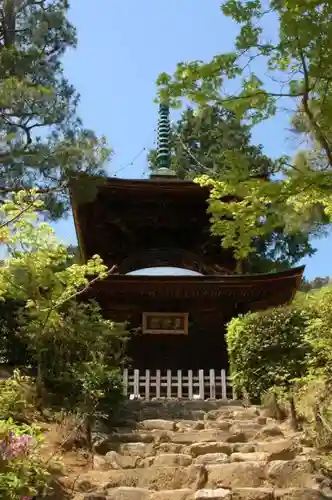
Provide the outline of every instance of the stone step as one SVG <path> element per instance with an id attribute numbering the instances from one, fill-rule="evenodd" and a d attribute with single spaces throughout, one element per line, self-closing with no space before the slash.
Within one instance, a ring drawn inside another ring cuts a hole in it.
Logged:
<path id="1" fill-rule="evenodd" d="M 170 453 L 173 454 L 187 454 L 195 458 L 201 455 L 220 453 L 225 454 L 229 456 L 235 453 L 247 454 L 258 453 L 265 453 L 269 455 L 269 461 L 276 460 L 291 460 L 298 456 L 305 457 L 307 455 L 314 456 L 316 452 L 311 448 L 305 448 L 306 455 L 304 454 L 303 447 L 293 440 L 288 438 L 286 439 L 277 439 L 273 441 L 251 442 L 248 443 L 238 442 L 233 443 L 221 441 L 203 441 L 195 442 L 189 445 L 185 444 L 169 442 L 128 442 L 121 443 L 109 441 L 104 442 L 96 446 L 96 450 L 101 449 L 100 455 L 105 456 L 107 452 L 116 451 L 120 455 L 145 458 L 160 454 Z M 253 455 L 246 458 L 252 461 Z"/>
<path id="2" fill-rule="evenodd" d="M 148 401 L 142 400 L 127 401 L 125 402 L 119 415 L 119 421 L 123 421 L 129 418 L 138 421 L 148 419 L 185 419 L 202 420 L 204 416 L 212 411 L 217 410 L 231 415 L 234 411 L 243 409 L 242 401 L 232 401 L 232 402 L 216 400 L 212 401 L 192 400 L 180 400 L 160 399 Z"/>
<path id="3" fill-rule="evenodd" d="M 146 464 L 149 468 L 152 465 L 161 467 L 164 466 L 187 466 L 192 465 L 193 461 L 192 456 L 188 454 L 174 453 L 160 453 L 155 456 L 149 457 L 146 460 Z"/>
<path id="4" fill-rule="evenodd" d="M 314 482 L 313 478 L 314 470 L 313 466 L 309 461 L 297 460 L 283 461 L 279 460 L 266 463 L 265 461 L 239 462 L 234 462 L 222 464 L 207 465 L 208 476 L 207 485 L 212 488 L 223 487 L 227 488 L 242 487 L 250 487 L 255 488 L 263 486 L 268 486 L 278 488 L 303 487 L 312 487 Z"/>
<path id="5" fill-rule="evenodd" d="M 193 489 L 197 479 L 199 466 L 195 466 L 183 467 L 179 466 L 175 467 L 167 466 L 152 466 L 143 468 L 98 471 L 96 470 L 86 472 L 82 474 L 77 481 L 76 486 L 77 491 L 89 492 L 99 494 L 104 494 L 105 490 L 117 488 L 124 486 L 131 487 L 146 488 L 152 490 L 169 490 L 187 488 Z"/>
<path id="6" fill-rule="evenodd" d="M 129 488 L 121 487 L 109 491 L 106 499 L 109 500 L 194 500 L 194 492 L 189 489 L 182 489 L 168 490 L 152 491 L 147 489 L 135 488 Z"/>
<path id="7" fill-rule="evenodd" d="M 211 441 L 209 442 L 196 442 L 189 446 L 189 452 L 193 457 L 197 457 L 201 455 L 209 454 L 214 453 L 223 453 L 227 455 L 231 455 L 236 449 L 236 445 L 238 445 L 238 450 L 240 445 L 243 445 L 243 443 L 226 443 L 222 441 Z"/>
<path id="8" fill-rule="evenodd" d="M 244 422 L 229 426 L 228 422 L 218 422 L 218 426 L 214 425 L 210 428 L 203 428 L 193 429 L 185 426 L 175 431 L 177 425 L 174 421 L 154 420 L 147 420 L 140 423 L 141 429 L 121 429 L 109 435 L 105 434 L 96 435 L 94 439 L 97 452 L 102 453 L 98 448 L 106 448 L 108 444 L 110 449 L 114 449 L 115 444 L 140 442 L 147 443 L 158 443 L 167 442 L 184 445 L 189 445 L 200 442 L 212 442 L 245 443 L 251 441 L 272 441 L 285 438 L 283 430 L 277 425 L 261 425 L 255 422 L 245 423 Z"/>
<path id="9" fill-rule="evenodd" d="M 202 489 L 194 493 L 194 500 L 204 500 L 208 499 L 217 500 L 324 500 L 325 498 L 317 489 L 301 488 L 278 489 L 268 488 L 233 488 L 232 490 L 221 488 L 216 489 Z"/>
<path id="10" fill-rule="evenodd" d="M 96 437 L 96 452 L 93 470 L 83 472 L 75 482 L 75 500 L 204 500 L 208 498 L 214 500 L 321 500 L 325 498 L 318 490 L 319 479 L 314 468 L 316 452 L 300 433 L 295 433 L 285 424 L 281 424 L 267 417 L 256 407 L 246 408 L 234 405 L 207 405 L 199 400 L 183 405 L 181 401 L 159 402 L 147 403 L 137 402 L 137 416 L 130 425 L 116 429 L 110 434 L 105 431 Z"/>
<path id="11" fill-rule="evenodd" d="M 171 431 L 175 431 L 176 429 L 176 425 L 175 421 L 162 419 L 148 419 L 146 420 L 140 421 L 138 424 L 138 428 L 140 428 L 146 430 L 156 430 Z"/>
<path id="12" fill-rule="evenodd" d="M 93 494 L 89 493 L 76 495 L 74 500 L 208 500 L 287 500 L 327 500 L 327 498 L 316 489 L 304 488 L 274 489 L 270 488 L 233 488 L 232 490 L 223 488 L 209 489 L 202 489 L 195 491 L 185 488 L 181 489 L 153 491 L 145 488 L 127 487 L 124 486 L 113 489 L 109 489 L 106 494 Z"/>
<path id="13" fill-rule="evenodd" d="M 201 430 L 207 428 L 206 423 L 204 420 L 177 420 L 176 423 L 176 430 L 180 432 L 182 432 L 186 430 Z"/>
<path id="14" fill-rule="evenodd" d="M 260 409 L 257 407 L 251 407 L 247 408 L 230 406 L 225 406 L 217 409 L 212 410 L 206 413 L 205 418 L 207 420 L 231 419 L 240 420 L 252 420 L 258 418 L 260 415 Z"/>
<path id="15" fill-rule="evenodd" d="M 190 445 L 201 442 L 215 442 L 238 443 L 245 443 L 254 438 L 257 434 L 256 432 L 246 431 L 247 432 L 236 431 L 232 432 L 214 429 L 188 430 L 181 432 L 167 431 L 154 429 L 150 431 L 138 431 L 115 433 L 110 435 L 96 436 L 94 440 L 95 448 L 98 453 L 102 453 L 101 449 L 109 451 L 119 446 L 123 443 L 157 443 L 158 445 L 162 443 L 171 443 L 181 445 Z"/>
<path id="16" fill-rule="evenodd" d="M 309 488 L 315 486 L 313 465 L 309 461 L 298 460 L 265 462 L 267 461 L 253 461 L 209 464 L 205 466 L 197 464 L 187 465 L 190 461 L 190 456 L 183 456 L 181 462 L 177 457 L 164 455 L 151 464 L 146 463 L 140 468 L 94 470 L 81 474 L 78 486 L 79 490 L 83 486 L 86 491 L 92 491 L 103 492 L 104 487 L 115 488 L 122 486 L 146 488 L 153 490 L 166 490 L 197 487 L 201 489 L 206 488 L 215 489 L 222 488 L 226 489 L 239 488 L 255 488 L 268 487 L 279 488 L 304 487 Z"/>
<path id="17" fill-rule="evenodd" d="M 118 453 L 122 455 L 130 456 L 139 457 L 145 458 L 154 454 L 156 451 L 153 443 L 133 442 L 129 442 L 125 443 L 121 443 L 117 448 Z"/>
<path id="18" fill-rule="evenodd" d="M 255 452 L 247 453 L 235 452 L 230 455 L 229 460 L 231 463 L 234 462 L 268 462 L 270 457 L 268 453 L 266 452 Z"/>
<path id="19" fill-rule="evenodd" d="M 137 429 L 145 430 L 156 430 L 175 431 L 196 430 L 209 429 L 222 430 L 226 431 L 233 427 L 243 430 L 248 430 L 259 431 L 263 426 L 267 424 L 267 419 L 264 417 L 258 417 L 254 419 L 240 419 L 224 418 L 213 420 L 209 419 L 201 420 L 178 420 L 156 419 L 150 419 L 137 422 Z M 120 428 L 118 432 L 121 432 Z"/>
<path id="20" fill-rule="evenodd" d="M 94 468 L 100 470 L 140 468 L 149 467 L 152 465 L 165 466 L 188 466 L 192 464 L 205 465 L 239 462 L 257 462 L 288 461 L 296 459 L 299 461 L 305 461 L 307 457 L 300 454 L 298 449 L 293 446 L 286 439 L 285 442 L 277 443 L 258 443 L 250 448 L 248 445 L 239 443 L 232 445 L 225 443 L 197 443 L 189 447 L 184 447 L 170 443 L 163 443 L 157 450 L 149 444 L 141 443 L 134 443 L 122 444 L 118 452 L 114 451 L 110 451 L 104 455 L 95 455 L 94 460 Z M 313 457 L 316 450 L 312 450 Z"/>
<path id="21" fill-rule="evenodd" d="M 218 430 L 214 429 L 202 429 L 204 430 L 178 432 L 168 436 L 171 443 L 189 445 L 199 442 L 246 442 L 249 438 L 243 433 L 231 433 L 227 431 Z"/>

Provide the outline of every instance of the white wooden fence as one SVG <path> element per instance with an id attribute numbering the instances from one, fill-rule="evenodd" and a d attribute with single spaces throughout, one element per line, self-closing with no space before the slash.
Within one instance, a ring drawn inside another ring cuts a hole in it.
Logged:
<path id="1" fill-rule="evenodd" d="M 154 371 L 146 370 L 143 373 L 137 369 L 132 370 L 124 369 L 123 376 L 124 395 L 132 399 L 142 399 L 149 400 L 153 398 L 173 398 L 194 400 L 215 399 L 229 400 L 230 399 L 236 399 L 236 395 L 232 389 L 230 382 L 225 370 L 218 370 L 210 369 L 207 373 L 202 370 L 198 370 L 198 372 L 178 370 L 176 372 L 169 370 L 162 372 L 159 370 Z"/>

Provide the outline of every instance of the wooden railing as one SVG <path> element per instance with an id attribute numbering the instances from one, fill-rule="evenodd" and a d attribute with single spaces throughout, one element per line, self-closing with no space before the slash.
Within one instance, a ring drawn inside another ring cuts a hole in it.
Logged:
<path id="1" fill-rule="evenodd" d="M 140 399 L 150 400 L 153 398 L 173 398 L 194 400 L 215 399 L 227 400 L 236 399 L 236 395 L 232 389 L 230 381 L 226 374 L 226 370 L 218 370 L 210 369 L 207 373 L 202 370 L 198 370 L 198 372 L 178 370 L 176 372 L 169 370 L 163 372 L 160 370 L 146 370 L 143 372 L 137 369 L 131 370 L 125 369 L 123 372 L 123 379 L 124 395 L 132 399 Z"/>

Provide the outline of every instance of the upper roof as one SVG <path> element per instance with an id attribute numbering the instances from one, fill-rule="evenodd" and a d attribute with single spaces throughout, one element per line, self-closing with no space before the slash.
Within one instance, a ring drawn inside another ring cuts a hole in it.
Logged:
<path id="1" fill-rule="evenodd" d="M 106 280 L 98 282 L 89 293 L 96 293 L 105 296 L 107 300 L 123 298 L 124 301 L 129 297 L 136 299 L 164 298 L 222 300 L 226 299 L 245 304 L 250 311 L 289 303 L 300 285 L 304 270 L 303 266 L 276 273 L 249 275 L 229 275 L 175 276 L 110 275 Z M 100 229 L 102 215 L 95 214 L 94 207 L 105 201 L 112 209 L 114 219 L 118 220 L 119 228 L 126 228 L 121 215 L 124 210 L 132 216 L 130 229 L 139 221 L 147 221 L 147 217 L 152 218 L 149 223 L 153 227 L 158 226 L 157 212 L 156 207 L 160 205 L 158 215 L 168 219 L 170 212 L 167 200 L 182 208 L 176 212 L 176 223 L 184 217 L 187 222 L 193 213 L 182 210 L 184 206 L 192 208 L 199 206 L 205 221 L 206 215 L 206 201 L 208 197 L 208 190 L 191 181 L 157 177 L 157 178 L 134 180 L 113 178 L 99 179 L 94 200 L 82 203 L 78 201 L 75 192 L 75 184 L 71 190 L 75 222 L 81 245 L 90 240 L 90 250 L 98 254 L 94 241 L 103 241 L 108 247 L 112 242 L 110 221 Z M 119 264 L 128 256 L 127 249 L 122 256 L 119 249 L 121 241 L 120 235 L 113 243 L 118 253 L 110 264 Z M 137 213 L 137 208 L 148 201 L 154 202 L 146 206 L 146 212 Z M 190 226 L 190 230 L 198 234 L 198 222 Z M 129 251 L 138 251 L 134 239 Z M 108 213 L 106 209 L 99 214 Z M 130 206 L 134 199 L 136 204 Z M 93 232 L 96 239 L 91 238 Z M 100 228 L 95 229 L 96 223 Z M 148 252 L 147 248 L 141 252 Z"/>
<path id="2" fill-rule="evenodd" d="M 106 259 L 105 245 L 115 254 L 111 264 L 119 264 L 128 256 L 130 252 L 145 251 L 148 244 L 153 247 L 166 246 L 162 242 L 149 240 L 148 235 L 152 236 L 158 227 L 169 228 L 173 238 L 175 230 L 182 235 L 186 234 L 196 241 L 196 251 L 203 247 L 203 242 L 208 240 L 214 243 L 215 247 L 221 248 L 218 240 L 209 233 L 209 216 L 207 212 L 207 202 L 209 191 L 193 182 L 170 178 L 155 177 L 150 179 L 132 180 L 113 178 L 94 178 L 85 176 L 71 183 L 70 189 L 74 219 L 79 242 L 84 255 L 87 258 L 98 252 Z M 134 242 L 126 243 L 126 248 L 122 253 L 120 241 L 127 241 L 129 233 L 133 234 L 136 230 Z M 189 251 L 193 250 L 185 237 L 190 249 L 178 241 L 174 245 Z M 145 237 L 146 244 L 137 241 Z"/>
<path id="3" fill-rule="evenodd" d="M 88 182 L 90 184 L 94 183 L 97 187 L 99 192 L 106 190 L 119 191 L 132 191 L 137 192 L 141 191 L 153 193 L 161 192 L 165 192 L 169 193 L 169 191 L 191 193 L 195 195 L 199 195 L 207 197 L 209 191 L 208 188 L 203 188 L 198 184 L 192 181 L 179 179 L 178 177 L 172 176 L 164 176 L 156 174 L 147 179 L 128 179 L 113 177 L 103 178 L 99 177 L 83 176 L 71 183 L 70 190 L 74 199 L 77 187 Z"/>

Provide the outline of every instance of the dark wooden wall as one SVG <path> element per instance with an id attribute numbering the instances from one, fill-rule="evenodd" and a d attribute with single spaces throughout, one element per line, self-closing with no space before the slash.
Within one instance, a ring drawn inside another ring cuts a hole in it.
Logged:
<path id="1" fill-rule="evenodd" d="M 138 334 L 133 336 L 128 346 L 128 355 L 130 359 L 129 366 L 142 370 L 149 369 L 154 370 L 159 369 L 163 371 L 168 369 L 175 370 L 179 369 L 186 370 L 190 369 L 195 370 L 202 369 L 207 370 L 212 368 L 217 369 L 227 368 L 227 354 L 225 342 L 224 331 L 220 327 L 219 331 L 199 331 L 194 327 L 190 327 L 188 336 L 182 335 L 156 335 Z"/>
<path id="2" fill-rule="evenodd" d="M 132 304 L 130 309 L 125 310 L 124 305 L 117 307 L 113 305 L 113 311 L 109 311 L 106 315 L 114 320 L 123 321 L 128 320 L 132 333 L 127 350 L 130 368 L 146 369 L 175 370 L 180 369 L 185 370 L 190 369 L 194 370 L 203 369 L 227 369 L 228 364 L 225 334 L 225 323 L 231 318 L 231 314 L 226 317 L 222 314 L 220 305 L 211 303 L 204 307 L 204 303 L 199 306 L 195 301 L 185 303 L 180 300 L 173 304 L 162 300 L 158 304 L 154 301 L 149 304 Z M 189 324 L 188 335 L 143 334 L 141 329 L 142 323 L 142 312 L 189 312 Z"/>

